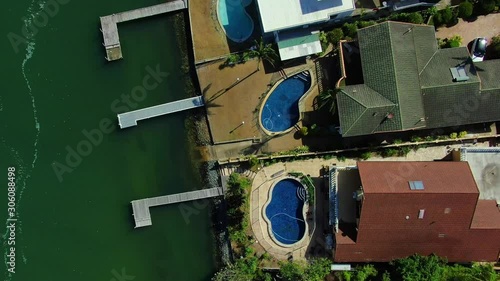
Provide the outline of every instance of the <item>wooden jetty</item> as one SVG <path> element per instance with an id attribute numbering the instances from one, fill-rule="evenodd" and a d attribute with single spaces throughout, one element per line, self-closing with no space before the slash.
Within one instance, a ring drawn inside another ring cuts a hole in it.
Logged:
<path id="1" fill-rule="evenodd" d="M 124 113 L 118 114 L 118 120 L 120 128 L 122 129 L 137 125 L 137 121 L 159 116 L 173 113 L 181 111 L 195 108 L 203 106 L 204 102 L 202 96 L 199 96 L 191 98 L 185 99 L 163 104 L 141 109 Z"/>
<path id="2" fill-rule="evenodd" d="M 205 189 L 194 191 L 169 195 L 143 199 L 131 201 L 132 206 L 134 219 L 135 223 L 135 228 L 143 227 L 152 225 L 152 222 L 149 208 L 152 207 L 177 203 L 195 200 L 220 196 L 223 196 L 223 191 L 221 187 L 217 187 L 215 188 Z"/>
<path id="3" fill-rule="evenodd" d="M 129 21 L 161 14 L 180 10 L 188 8 L 184 0 L 176 0 L 152 6 L 137 9 L 119 13 L 106 16 L 100 17 L 101 27 L 101 31 L 103 34 L 103 44 L 106 50 L 106 59 L 109 61 L 117 60 L 122 58 L 122 53 L 120 44 L 117 23 Z"/>

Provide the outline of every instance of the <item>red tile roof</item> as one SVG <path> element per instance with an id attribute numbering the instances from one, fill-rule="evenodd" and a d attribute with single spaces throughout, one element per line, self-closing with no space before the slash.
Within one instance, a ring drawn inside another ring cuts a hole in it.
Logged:
<path id="1" fill-rule="evenodd" d="M 364 192 L 367 193 L 479 193 L 478 189 L 469 166 L 467 162 L 435 162 L 414 161 L 402 162 L 380 161 L 366 161 L 364 162 L 358 162 L 358 168 Z M 423 190 L 410 190 L 409 181 L 422 181 L 424 188 Z"/>
<path id="2" fill-rule="evenodd" d="M 500 210 L 497 205 L 495 200 L 478 200 L 478 201 L 471 225 L 471 229 L 500 229 Z"/>
<path id="3" fill-rule="evenodd" d="M 334 259 L 339 262 L 383 262 L 417 253 L 423 255 L 434 253 L 447 259 L 452 262 L 487 261 L 497 261 L 500 250 L 500 212 L 494 200 L 478 200 L 479 192 L 467 162 L 359 162 L 358 168 L 365 193 L 362 203 L 357 233 L 351 234 L 341 223 L 338 228 L 343 231 L 335 234 L 337 239 Z M 423 181 L 424 190 L 411 190 L 407 181 Z"/>

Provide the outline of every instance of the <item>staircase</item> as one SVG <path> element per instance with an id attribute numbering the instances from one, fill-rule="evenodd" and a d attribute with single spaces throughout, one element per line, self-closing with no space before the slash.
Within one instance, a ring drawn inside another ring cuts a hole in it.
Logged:
<path id="1" fill-rule="evenodd" d="M 252 180 L 253 180 L 256 174 L 255 172 L 247 169 L 245 169 L 238 165 L 225 165 L 220 167 L 219 168 L 219 174 L 221 178 L 225 177 L 229 177 L 232 173 L 238 173 Z"/>
<path id="2" fill-rule="evenodd" d="M 301 200 L 305 202 L 306 200 L 307 195 L 306 195 L 307 193 L 305 189 L 306 188 L 301 187 L 297 187 L 296 191 L 297 193 L 297 197 Z"/>

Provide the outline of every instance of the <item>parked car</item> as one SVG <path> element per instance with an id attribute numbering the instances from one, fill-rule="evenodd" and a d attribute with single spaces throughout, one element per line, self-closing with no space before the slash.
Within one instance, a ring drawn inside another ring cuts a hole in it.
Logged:
<path id="1" fill-rule="evenodd" d="M 483 37 L 479 37 L 475 39 L 474 39 L 472 44 L 471 51 L 471 57 L 473 62 L 478 62 L 483 61 L 486 51 L 487 39 Z"/>

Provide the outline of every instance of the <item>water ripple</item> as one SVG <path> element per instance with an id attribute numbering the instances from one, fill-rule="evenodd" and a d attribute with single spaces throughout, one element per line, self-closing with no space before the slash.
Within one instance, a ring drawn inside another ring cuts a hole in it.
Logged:
<path id="1" fill-rule="evenodd" d="M 3 147 L 7 148 L 15 162 L 18 177 L 17 182 L 20 183 L 16 185 L 17 194 L 17 200 L 16 217 L 18 220 L 18 225 L 15 231 L 19 233 L 17 237 L 19 242 L 19 237 L 22 233 L 22 222 L 19 214 L 19 210 L 22 196 L 26 188 L 27 179 L 29 179 L 38 159 L 38 143 L 40 132 L 40 125 L 37 113 L 36 101 L 32 89 L 31 84 L 26 73 L 26 65 L 31 59 L 35 51 L 36 43 L 35 39 L 36 35 L 36 34 L 27 39 L 26 53 L 21 65 L 21 69 L 24 80 L 25 80 L 31 102 L 33 112 L 35 132 L 35 137 L 33 143 L 33 159 L 30 166 L 25 165 L 19 154 L 14 148 L 7 145 L 3 138 L 1 142 Z M 38 1 L 32 0 L 26 11 L 26 16 L 22 17 L 25 27 L 32 25 L 33 19 L 43 11 L 46 1 Z M 27 259 L 24 253 L 23 248 L 19 246 L 15 249 L 19 252 L 23 262 L 27 264 Z M 10 281 L 13 276 L 6 273 L 5 280 Z M 4 257 L 4 261 L 7 267 L 7 261 L 6 257 L 7 253 L 7 246 L 6 248 Z M 8 233 L 8 229 L 3 236 L 5 238 Z"/>

